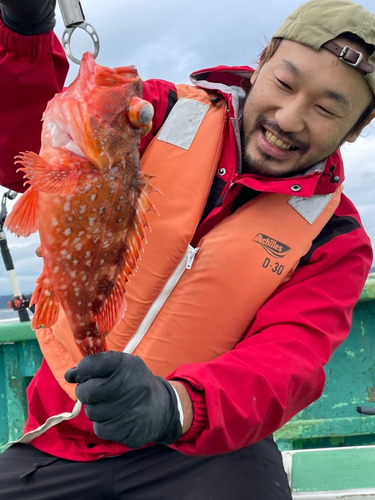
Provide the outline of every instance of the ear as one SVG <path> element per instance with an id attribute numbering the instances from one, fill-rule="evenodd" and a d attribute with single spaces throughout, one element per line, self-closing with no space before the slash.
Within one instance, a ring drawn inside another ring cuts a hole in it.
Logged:
<path id="1" fill-rule="evenodd" d="M 355 132 L 349 134 L 345 140 L 347 142 L 353 143 L 359 136 L 364 128 L 372 121 L 375 116 L 375 110 L 374 110 L 366 122 L 361 128 L 361 129 Z"/>
<path id="2" fill-rule="evenodd" d="M 260 69 L 260 65 L 258 65 L 258 66 L 253 73 L 250 80 L 250 81 L 253 86 L 258 76 Z"/>

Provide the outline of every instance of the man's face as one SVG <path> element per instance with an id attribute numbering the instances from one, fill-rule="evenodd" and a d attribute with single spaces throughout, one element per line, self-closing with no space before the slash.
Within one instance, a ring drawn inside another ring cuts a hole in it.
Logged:
<path id="1" fill-rule="evenodd" d="M 252 78 L 253 86 L 246 100 L 243 119 L 243 158 L 245 171 L 267 176 L 282 177 L 295 174 L 330 156 L 344 140 L 355 140 L 356 136 L 347 136 L 371 100 L 367 83 L 359 72 L 341 61 L 327 50 L 323 49 L 318 52 L 307 46 L 287 40 L 282 40 L 281 44 L 270 60 L 256 70 Z M 336 41 L 342 45 L 348 44 L 339 37 Z M 360 50 L 354 44 L 350 44 L 355 49 Z"/>

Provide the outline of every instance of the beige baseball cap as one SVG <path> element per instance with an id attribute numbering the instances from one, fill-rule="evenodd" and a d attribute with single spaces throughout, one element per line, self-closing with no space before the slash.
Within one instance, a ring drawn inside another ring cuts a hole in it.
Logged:
<path id="1" fill-rule="evenodd" d="M 362 73 L 367 81 L 375 96 L 375 50 L 366 62 L 362 53 L 350 47 L 350 42 L 343 46 L 331 41 L 341 34 L 347 32 L 353 33 L 375 48 L 375 14 L 366 10 L 360 5 L 347 0 L 311 0 L 301 6 L 287 18 L 278 31 L 271 38 L 280 38 L 292 40 L 311 47 L 317 50 L 323 47 L 331 51 L 345 63 L 349 64 Z"/>

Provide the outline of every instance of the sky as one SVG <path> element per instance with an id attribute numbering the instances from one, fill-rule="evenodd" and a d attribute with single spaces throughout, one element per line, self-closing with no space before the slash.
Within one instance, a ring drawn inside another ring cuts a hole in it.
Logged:
<path id="1" fill-rule="evenodd" d="M 96 28 L 100 42 L 100 52 L 96 62 L 102 65 L 113 67 L 135 64 L 142 79 L 158 78 L 179 83 L 189 83 L 189 75 L 193 71 L 219 65 L 248 65 L 254 67 L 257 56 L 288 15 L 304 2 L 300 0 L 268 0 L 264 2 L 246 0 L 191 0 L 187 2 L 173 0 L 127 2 L 123 0 L 80 0 L 87 21 Z M 361 216 L 364 225 L 375 248 L 375 171 L 373 159 L 375 150 L 375 125 L 369 125 L 355 143 L 344 145 L 342 151 L 346 168 L 345 194 L 354 202 Z M 25 293 L 31 292 L 42 269 L 42 261 L 34 253 L 39 241 L 37 235 L 31 235 L 28 239 L 18 238 L 7 232 L 7 237 L 21 290 Z M 93 50 L 92 39 L 82 30 L 76 29 L 71 38 L 71 50 L 78 59 L 86 50 Z M 12 294 L 12 290 L 3 263 L 0 258 L 0 295 Z M 55 32 L 60 39 L 65 28 L 58 8 Z M 66 83 L 71 83 L 77 75 L 78 66 L 72 62 Z M 375 12 L 374 0 L 361 0 L 361 4 L 368 10 Z M 7 202 L 9 211 L 13 203 Z M 1 197 L 5 190 L 0 187 Z"/>

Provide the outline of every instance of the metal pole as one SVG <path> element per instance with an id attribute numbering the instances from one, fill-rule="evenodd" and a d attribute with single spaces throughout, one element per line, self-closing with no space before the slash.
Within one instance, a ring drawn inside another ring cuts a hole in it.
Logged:
<path id="1" fill-rule="evenodd" d="M 30 321 L 30 317 L 26 308 L 27 304 L 22 294 L 16 275 L 12 258 L 9 249 L 5 233 L 3 230 L 4 223 L 7 215 L 6 204 L 6 199 L 14 199 L 18 194 L 10 190 L 9 189 L 3 196 L 1 205 L 0 220 L 0 248 L 5 267 L 6 268 L 11 285 L 14 296 L 19 297 L 21 304 L 20 308 L 16 308 L 21 322 Z"/>

